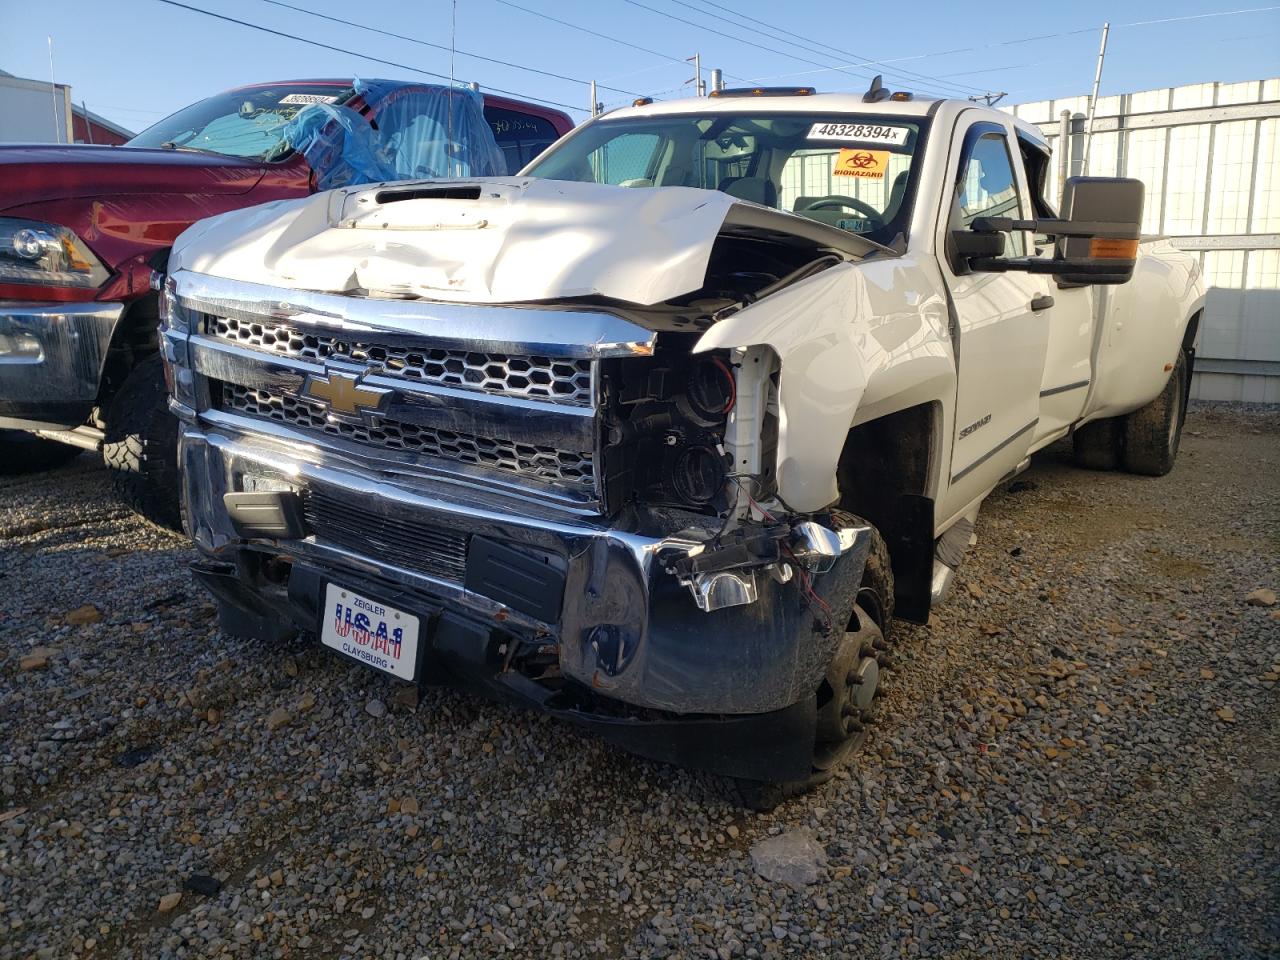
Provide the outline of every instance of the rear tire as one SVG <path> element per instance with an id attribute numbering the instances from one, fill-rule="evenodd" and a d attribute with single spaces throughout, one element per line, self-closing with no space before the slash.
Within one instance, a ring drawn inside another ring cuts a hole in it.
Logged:
<path id="1" fill-rule="evenodd" d="M 871 531 L 871 546 L 846 634 L 817 693 L 818 713 L 812 772 L 805 780 L 770 782 L 734 779 L 737 798 L 746 808 L 766 813 L 788 799 L 797 797 L 832 778 L 839 767 L 864 747 L 870 725 L 876 720 L 877 697 L 881 689 L 881 671 L 890 667 L 887 654 L 894 603 L 893 576 L 887 546 L 874 526 Z M 848 513 L 836 512 L 831 519 L 839 526 L 851 526 L 862 522 Z M 859 683 L 847 682 L 856 673 Z M 851 702 L 861 692 L 860 702 Z"/>
<path id="2" fill-rule="evenodd" d="M 132 368 L 107 411 L 103 456 L 111 474 L 113 488 L 119 498 L 153 524 L 170 530 L 181 531 L 177 453 L 178 422 L 169 412 L 161 358 L 155 353 Z"/>
<path id="3" fill-rule="evenodd" d="M 1164 476 L 1172 470 L 1178 452 L 1185 413 L 1188 363 L 1186 351 L 1180 351 L 1169 379 L 1162 393 L 1146 406 L 1125 417 L 1123 463 L 1125 470 L 1131 473 L 1150 476 Z"/>
<path id="4" fill-rule="evenodd" d="M 1105 418 L 1088 423 L 1076 429 L 1072 435 L 1074 463 L 1081 468 L 1103 471 L 1117 470 L 1120 461 L 1123 433 L 1122 418 Z"/>
<path id="5" fill-rule="evenodd" d="M 0 430 L 0 475 L 22 475 L 54 469 L 72 461 L 83 452 L 80 448 L 18 430 Z"/>

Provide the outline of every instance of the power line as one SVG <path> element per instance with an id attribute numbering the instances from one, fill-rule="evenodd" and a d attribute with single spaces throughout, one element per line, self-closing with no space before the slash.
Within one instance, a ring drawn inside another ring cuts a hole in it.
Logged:
<path id="1" fill-rule="evenodd" d="M 1232 16 L 1247 14 L 1271 12 L 1280 10 L 1280 6 L 1267 6 L 1269 7 L 1249 8 L 1240 9 L 1229 11 L 1219 11 L 1175 17 L 1164 18 L 1118 24 L 1113 27 L 1122 27 L 1145 26 L 1176 22 L 1180 22 L 1210 18 Z"/>
<path id="2" fill-rule="evenodd" d="M 1087 34 L 1096 34 L 1099 29 L 1096 25 L 1052 33 L 1032 35 L 978 45 L 893 58 L 865 61 L 847 66 L 889 65 L 895 63 L 974 52 L 1041 41 L 1067 38 Z M 1280 10 L 1280 6 L 1264 7 L 1212 12 L 1185 16 L 1132 22 L 1112 25 L 1112 29 L 1145 26 L 1210 18 L 1269 12 Z M 755 78 L 751 82 L 791 78 L 835 71 L 837 67 L 825 67 L 820 70 L 801 71 Z"/>
<path id="3" fill-rule="evenodd" d="M 320 19 L 426 47 L 457 54 L 466 57 L 547 77 L 575 83 L 588 84 L 589 80 L 556 73 L 529 66 L 514 63 L 459 49 L 455 51 L 448 46 L 378 28 L 364 24 L 335 17 L 279 0 L 261 0 L 261 2 L 288 9 Z M 597 84 L 602 88 L 630 96 L 642 96 L 638 92 Z"/>
<path id="4" fill-rule="evenodd" d="M 855 76 L 859 75 L 844 67 L 831 68 L 824 64 L 741 37 L 733 35 L 646 5 L 635 0 L 624 0 L 629 4 L 666 18 L 685 24 L 715 35 L 787 58 L 827 69 L 833 69 Z M 864 69 L 859 72 L 866 77 L 872 76 Z M 847 67 L 856 69 L 862 66 L 851 64 Z"/>
<path id="5" fill-rule="evenodd" d="M 522 6 L 509 0 L 496 0 L 498 3 L 534 16 L 607 41 L 652 55 L 679 64 L 683 67 L 687 65 L 687 59 L 653 50 L 616 37 L 594 31 L 571 22 L 559 19 L 543 12 Z M 746 78 L 724 72 L 724 76 L 744 82 L 751 82 Z"/>
<path id="6" fill-rule="evenodd" d="M 833 46 L 774 26 L 767 22 L 739 12 L 730 7 L 712 0 L 696 0 L 696 2 L 715 8 L 740 20 L 745 20 L 756 27 L 771 30 L 781 41 L 825 57 L 833 54 L 844 58 L 855 57 L 860 63 L 851 65 L 860 67 L 879 62 L 870 60 L 854 51 Z M 979 88 L 947 80 L 941 76 L 931 75 L 903 69 L 899 69 L 888 75 L 898 75 L 906 80 L 936 83 L 966 91 L 986 92 Z"/>
<path id="7" fill-rule="evenodd" d="M 345 55 L 386 65 L 442 80 L 450 80 L 447 76 L 420 68 L 354 51 L 299 36 L 182 3 L 177 0 L 156 0 L 156 2 L 183 9 L 269 34 Z M 528 96 L 517 92 L 494 87 L 486 87 L 491 91 L 525 100 L 583 113 L 589 112 L 581 108 L 567 104 Z"/>

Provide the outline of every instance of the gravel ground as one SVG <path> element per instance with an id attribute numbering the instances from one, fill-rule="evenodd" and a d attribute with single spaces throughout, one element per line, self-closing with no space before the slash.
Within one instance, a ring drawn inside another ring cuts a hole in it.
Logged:
<path id="1" fill-rule="evenodd" d="M 446 691 L 426 690 L 416 707 L 379 676 L 324 655 L 304 641 L 275 646 L 220 637 L 207 599 L 188 582 L 184 543 L 147 529 L 108 499 L 103 471 L 88 456 L 55 473 L 0 482 L 0 958 L 335 957 L 731 957 L 735 956 L 1280 957 L 1279 705 L 1280 608 L 1247 604 L 1250 591 L 1280 588 L 1280 414 L 1216 409 L 1192 413 L 1178 469 L 1162 480 L 1075 471 L 1056 448 L 986 506 L 956 594 L 927 628 L 900 626 L 886 715 L 863 757 L 820 791 L 761 816 L 733 807 L 716 780 L 626 756 L 556 721 Z M 811 838 L 810 886 L 764 880 L 750 853 Z"/>

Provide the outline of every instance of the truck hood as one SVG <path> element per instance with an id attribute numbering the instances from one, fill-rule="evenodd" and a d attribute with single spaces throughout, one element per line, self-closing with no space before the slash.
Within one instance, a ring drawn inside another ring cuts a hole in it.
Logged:
<path id="1" fill-rule="evenodd" d="M 244 194 L 253 188 L 266 172 L 261 162 L 200 152 L 111 146 L 30 144 L 0 146 L 0 210 L 43 201 L 137 193 L 230 194 Z"/>
<path id="2" fill-rule="evenodd" d="M 885 249 L 854 235 L 797 216 L 741 201 L 720 192 L 681 187 L 635 189 L 605 185 L 524 178 L 484 178 L 473 180 L 427 181 L 342 189 L 220 215 L 193 225 L 174 244 L 169 267 L 241 281 L 322 292 L 376 294 L 473 303 L 516 303 L 590 297 L 649 306 L 702 289 L 716 240 L 725 230 L 794 244 L 851 260 Z"/>

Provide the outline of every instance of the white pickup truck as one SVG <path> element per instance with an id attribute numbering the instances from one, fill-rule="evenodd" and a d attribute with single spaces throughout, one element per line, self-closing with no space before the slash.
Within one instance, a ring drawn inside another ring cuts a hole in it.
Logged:
<path id="1" fill-rule="evenodd" d="M 826 777 L 867 735 L 894 616 L 923 623 L 948 589 L 983 499 L 1041 448 L 1070 434 L 1082 464 L 1160 476 L 1176 456 L 1204 291 L 1197 263 L 1162 241 L 1139 241 L 1143 190 L 1137 181 L 1072 179 L 1058 218 L 1044 192 L 1050 156 L 1037 129 L 988 107 L 891 95 L 876 83 L 866 95 L 816 94 L 810 89 L 724 91 L 711 98 L 633 105 L 583 124 L 516 177 L 361 186 L 226 214 L 196 224 L 175 243 L 163 300 L 163 336 L 180 436 L 186 526 L 204 556 L 193 569 L 217 599 L 224 629 L 256 636 L 303 628 L 328 648 L 411 683 L 453 682 L 522 701 L 590 727 L 634 751 L 734 777 L 750 802 L 765 805 Z"/>

